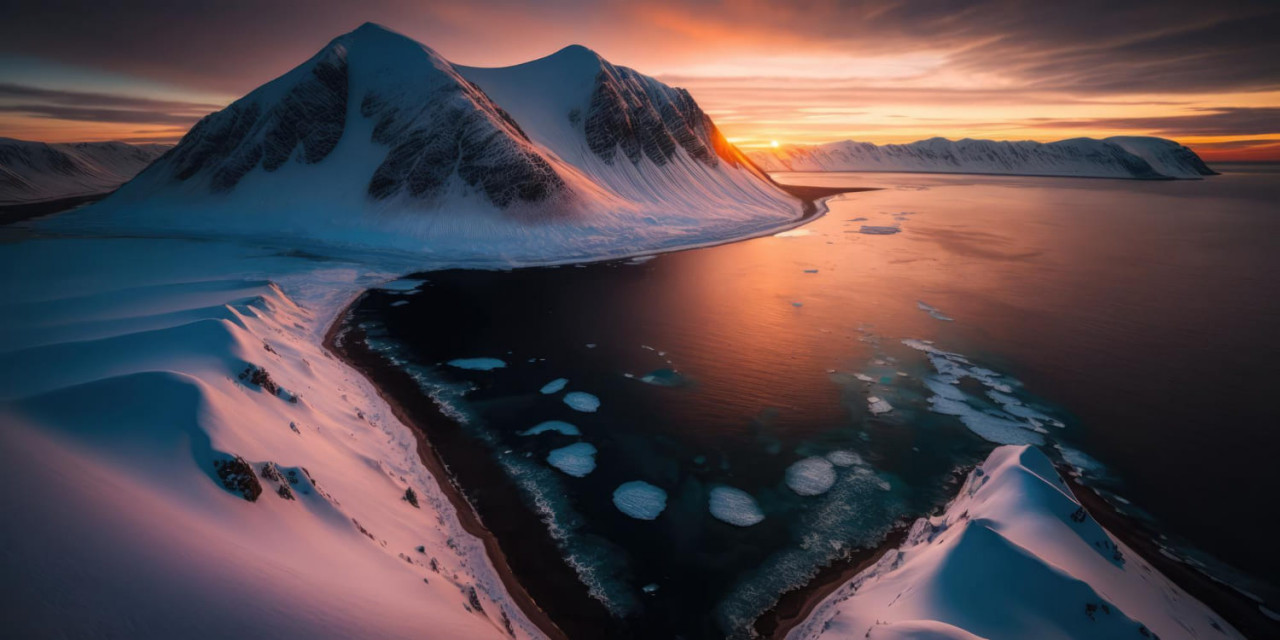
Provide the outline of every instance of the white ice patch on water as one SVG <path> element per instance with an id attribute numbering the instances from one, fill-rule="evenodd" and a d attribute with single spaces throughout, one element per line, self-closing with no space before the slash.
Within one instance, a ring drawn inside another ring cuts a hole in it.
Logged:
<path id="1" fill-rule="evenodd" d="M 875 379 L 870 376 L 863 373 L 855 373 L 854 377 L 859 380 L 866 383 L 874 383 Z"/>
<path id="2" fill-rule="evenodd" d="M 575 391 L 568 393 L 564 396 L 563 401 L 570 407 L 578 411 L 583 412 L 592 413 L 597 411 L 601 403 L 598 397 L 588 393 Z"/>
<path id="3" fill-rule="evenodd" d="M 936 395 L 940 396 L 949 400 L 960 401 L 964 401 L 967 396 L 955 385 L 933 377 L 928 377 L 924 379 L 925 386 Z"/>
<path id="4" fill-rule="evenodd" d="M 568 379 L 564 378 L 558 378 L 546 384 L 540 389 L 540 393 L 547 395 L 557 393 L 563 390 L 568 383 Z"/>
<path id="5" fill-rule="evenodd" d="M 581 442 L 552 450 L 547 457 L 547 462 L 561 471 L 571 476 L 578 477 L 584 477 L 593 471 L 596 466 L 595 456 L 597 452 L 596 447 L 588 443 Z"/>
<path id="6" fill-rule="evenodd" d="M 563 421 L 555 420 L 543 422 L 529 429 L 519 432 L 518 435 L 523 436 L 531 436 L 550 431 L 557 432 L 567 436 L 579 436 L 581 431 L 574 425 Z"/>
<path id="7" fill-rule="evenodd" d="M 725 486 L 718 486 L 711 489 L 709 496 L 709 509 L 712 516 L 719 520 L 736 526 L 745 527 L 754 525 L 762 521 L 765 517 L 754 498 L 748 493 L 739 489 Z"/>
<path id="8" fill-rule="evenodd" d="M 478 357 L 480 358 L 464 358 L 451 360 L 447 364 L 452 367 L 469 370 L 487 371 L 506 367 L 506 363 L 502 360 L 494 358 Z"/>
<path id="9" fill-rule="evenodd" d="M 868 403 L 868 407 L 872 414 L 879 415 L 893 411 L 893 408 L 891 404 L 885 400 L 876 396 L 869 396 L 867 399 Z"/>
<path id="10" fill-rule="evenodd" d="M 619 486 L 613 493 L 613 502 L 620 511 L 633 518 L 643 520 L 652 520 L 657 518 L 666 507 L 667 495 L 663 489 L 643 481 L 630 481 Z"/>
<path id="11" fill-rule="evenodd" d="M 400 307 L 409 304 L 409 300 L 398 300 L 389 304 L 390 307 Z"/>
<path id="12" fill-rule="evenodd" d="M 825 458 L 837 467 L 849 467 L 863 464 L 863 460 L 859 454 L 855 452 L 847 450 L 838 450 L 827 453 Z"/>
<path id="13" fill-rule="evenodd" d="M 812 496 L 824 493 L 830 489 L 836 482 L 836 474 L 833 462 L 826 458 L 814 456 L 800 460 L 788 467 L 785 473 L 786 485 L 796 493 L 803 496 Z"/>
<path id="14" fill-rule="evenodd" d="M 1031 425 L 994 415 L 975 409 L 965 402 L 950 399 L 939 396 L 934 396 L 929 399 L 932 411 L 945 415 L 955 416 L 968 428 L 977 435 L 990 442 L 998 444 L 1024 444 L 1041 445 L 1044 441 L 1041 435 L 1032 430 Z"/>
<path id="15" fill-rule="evenodd" d="M 945 315 L 938 309 L 922 301 L 917 301 L 918 308 L 928 313 L 932 317 L 941 321 L 952 321 L 953 319 Z"/>
<path id="16" fill-rule="evenodd" d="M 1063 460 L 1080 472 L 1101 473 L 1104 469 L 1103 464 L 1085 453 L 1076 449 L 1059 444 L 1055 444 L 1061 455 Z"/>

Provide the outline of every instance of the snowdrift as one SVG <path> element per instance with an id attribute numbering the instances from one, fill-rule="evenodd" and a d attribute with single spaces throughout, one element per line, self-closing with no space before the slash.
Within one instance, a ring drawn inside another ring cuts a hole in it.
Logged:
<path id="1" fill-rule="evenodd" d="M 1079 138 L 1047 143 L 1028 141 L 952 140 L 936 138 L 905 144 L 877 145 L 865 142 L 845 141 L 812 146 L 797 145 L 751 152 L 750 157 L 766 171 L 869 171 L 991 174 L 1140 179 L 1193 179 L 1216 174 L 1190 149 L 1171 140 L 1152 137 L 1112 137 L 1104 139 Z"/>
<path id="2" fill-rule="evenodd" d="M 0 375 L 0 492 L 3 611 L 6 633 L 20 638 L 53 635 L 109 637 L 368 637 L 505 638 L 543 637 L 510 597 L 479 540 L 463 529 L 451 503 L 419 460 L 414 437 L 366 381 L 321 348 L 324 330 L 354 294 L 408 268 L 286 257 L 274 250 L 219 243 L 148 239 L 28 239 L 0 251 Z"/>

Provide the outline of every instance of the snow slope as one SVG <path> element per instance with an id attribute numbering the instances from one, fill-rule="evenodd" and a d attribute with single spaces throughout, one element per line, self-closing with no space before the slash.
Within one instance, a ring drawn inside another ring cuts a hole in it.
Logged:
<path id="1" fill-rule="evenodd" d="M 16 637 L 358 637 L 509 638 L 542 637 L 508 596 L 480 541 L 463 530 L 450 503 L 417 456 L 415 439 L 363 378 L 329 355 L 320 345 L 333 316 L 359 291 L 411 268 L 405 264 L 360 265 L 338 257 L 290 258 L 280 248 L 160 239 L 25 239 L 0 245 L 0 250 L 0 422 L 0 555 L 5 635 Z M 252 502 L 242 496 L 256 483 L 262 491 Z M 227 464 L 239 458 L 252 467 L 247 473 Z M 419 505 L 404 499 L 411 488 Z"/>
<path id="2" fill-rule="evenodd" d="M 305 63 L 198 123 L 173 150 L 107 200 L 83 214 L 114 230 L 176 230 L 211 235 L 302 237 L 325 242 L 411 251 L 442 259 L 529 262 L 654 251 L 761 233 L 799 219 L 803 205 L 777 186 L 728 143 L 687 93 L 606 61 L 583 47 L 571 47 L 541 60 L 504 69 L 458 68 L 425 46 L 371 23 L 337 38 Z"/>
<path id="3" fill-rule="evenodd" d="M 0 206 L 31 203 L 108 192 L 132 178 L 171 146 L 157 144 L 132 145 L 120 142 L 68 143 L 55 144 L 0 138 Z"/>
<path id="4" fill-rule="evenodd" d="M 1171 140 L 1151 137 L 1113 137 L 1104 139 L 1079 138 L 1047 143 L 1028 141 L 953 140 L 933 138 L 908 144 L 877 145 L 863 142 L 845 141 L 812 146 L 791 145 L 772 150 L 754 151 L 748 155 L 766 171 L 873 171 L 963 173 L 1144 179 L 1193 179 L 1215 174 L 1193 151 Z"/>
<path id="5" fill-rule="evenodd" d="M 844 638 L 965 640 L 987 639 L 1234 638 L 1243 637 L 1201 603 L 1186 594 L 1104 530 L 1081 507 L 1045 455 L 1033 447 L 1008 445 L 997 448 L 968 478 L 957 497 L 940 516 L 917 520 L 903 545 L 824 599 L 807 620 L 789 634 L 788 639 Z"/>

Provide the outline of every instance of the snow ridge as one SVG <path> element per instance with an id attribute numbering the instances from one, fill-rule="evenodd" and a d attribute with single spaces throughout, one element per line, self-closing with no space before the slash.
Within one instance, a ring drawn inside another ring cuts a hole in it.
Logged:
<path id="1" fill-rule="evenodd" d="M 1242 638 L 1235 629 L 1167 579 L 1103 529 L 1076 500 L 1042 451 L 1026 445 L 1005 445 L 994 450 L 984 463 L 970 474 L 958 496 L 940 516 L 916 520 L 903 544 L 828 596 L 803 623 L 787 635 L 792 640 L 853 637 L 879 639 L 931 638 L 957 640 L 981 638 L 1043 638 L 1116 639 L 1201 637 Z"/>
<path id="2" fill-rule="evenodd" d="M 758 165 L 769 171 L 886 171 L 1123 178 L 1134 179 L 1194 179 L 1216 174 L 1190 149 L 1171 140 L 1153 137 L 1113 137 L 1105 139 L 1078 138 L 1046 143 L 1030 141 L 953 140 L 934 138 L 906 144 L 878 145 L 850 140 L 813 146 L 791 145 L 774 150 L 753 151 L 749 155 Z"/>

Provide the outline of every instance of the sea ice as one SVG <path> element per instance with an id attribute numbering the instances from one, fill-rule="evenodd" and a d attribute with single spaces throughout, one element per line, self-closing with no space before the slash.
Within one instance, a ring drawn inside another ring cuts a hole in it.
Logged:
<path id="1" fill-rule="evenodd" d="M 884 226 L 862 225 L 859 232 L 863 234 L 874 235 L 890 235 L 898 233 L 902 230 L 898 227 L 894 226 Z"/>
<path id="2" fill-rule="evenodd" d="M 793 464 L 786 470 L 785 477 L 787 485 L 796 493 L 803 496 L 810 496 L 822 494 L 829 490 L 834 484 L 836 480 L 836 473 L 832 461 L 826 458 L 814 456 L 800 460 Z"/>
<path id="3" fill-rule="evenodd" d="M 529 429 L 519 432 L 518 435 L 523 436 L 531 436 L 550 431 L 558 432 L 567 436 L 579 436 L 581 431 L 574 425 L 563 421 L 555 420 L 543 422 Z"/>
<path id="4" fill-rule="evenodd" d="M 591 413 L 596 412 L 601 404 L 599 399 L 595 396 L 588 393 L 575 391 L 567 393 L 562 400 L 569 406 L 577 411 Z"/>
<path id="5" fill-rule="evenodd" d="M 558 378 L 543 386 L 540 390 L 541 393 L 548 395 L 557 393 L 564 389 L 568 382 L 567 378 Z"/>
<path id="6" fill-rule="evenodd" d="M 596 466 L 595 456 L 597 452 L 596 447 L 588 443 L 580 442 L 553 450 L 548 454 L 547 462 L 566 474 L 576 477 L 584 477 L 593 471 Z"/>
<path id="7" fill-rule="evenodd" d="M 464 358 L 451 360 L 447 364 L 452 367 L 469 370 L 487 371 L 506 367 L 506 363 L 500 359 L 480 357 L 481 358 Z"/>
<path id="8" fill-rule="evenodd" d="M 717 519 L 736 526 L 745 527 L 754 525 L 762 521 L 765 517 L 754 498 L 748 493 L 739 489 L 725 486 L 718 486 L 711 489 L 709 497 L 709 507 L 711 515 Z"/>
<path id="9" fill-rule="evenodd" d="M 657 518 L 666 507 L 667 493 L 662 489 L 643 481 L 631 481 L 622 484 L 613 492 L 613 501 L 616 507 L 625 514 L 633 518 L 643 520 L 652 520 Z"/>
<path id="10" fill-rule="evenodd" d="M 826 459 L 836 466 L 841 467 L 848 467 L 862 464 L 862 459 L 860 455 L 855 452 L 847 450 L 836 450 L 826 454 Z"/>
<path id="11" fill-rule="evenodd" d="M 389 304 L 390 307 L 400 307 L 408 304 L 410 302 L 407 300 L 398 300 Z"/>
<path id="12" fill-rule="evenodd" d="M 922 301 L 917 301 L 918 308 L 928 313 L 932 317 L 941 321 L 952 321 L 953 319 L 945 315 L 938 309 Z"/>
<path id="13" fill-rule="evenodd" d="M 892 405 L 885 400 L 876 396 L 870 396 L 867 398 L 868 402 L 868 407 L 872 414 L 878 415 L 890 412 L 893 410 Z"/>

